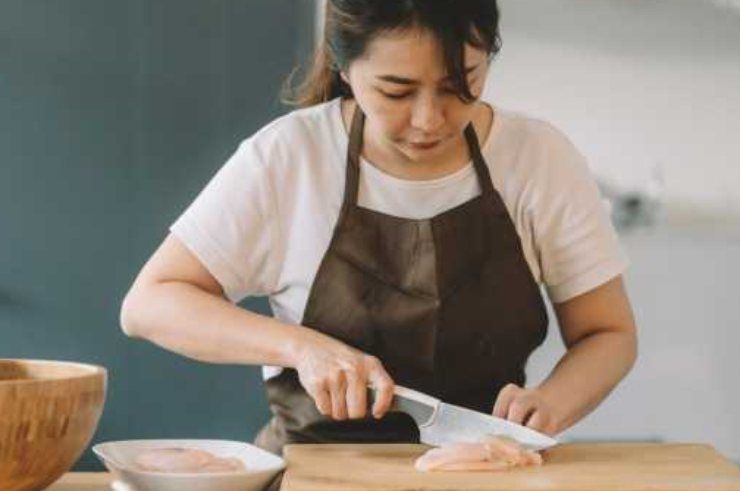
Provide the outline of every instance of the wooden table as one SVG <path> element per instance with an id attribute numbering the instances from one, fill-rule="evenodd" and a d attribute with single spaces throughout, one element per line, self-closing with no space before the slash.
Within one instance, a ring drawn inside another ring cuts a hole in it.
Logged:
<path id="1" fill-rule="evenodd" d="M 48 488 L 46 491 L 112 491 L 109 485 L 112 480 L 111 474 L 106 472 L 94 473 L 76 473 L 72 472 L 65 475 L 58 481 Z"/>
<path id="2" fill-rule="evenodd" d="M 428 448 L 424 445 L 402 444 L 344 445 L 288 445 L 284 451 L 288 469 L 284 476 L 281 491 L 399 490 L 486 490 L 591 491 L 610 490 L 633 491 L 705 491 L 740 491 L 740 469 L 709 446 L 696 444 L 604 443 L 600 444 L 563 444 L 544 453 L 545 465 L 497 473 L 488 472 L 454 473 L 421 473 L 414 470 L 412 462 Z M 46 491 L 109 491 L 110 475 L 106 473 L 69 473 Z"/>
<path id="3" fill-rule="evenodd" d="M 429 447 L 422 445 L 404 444 L 384 445 L 289 445 L 284 449 L 288 466 L 282 482 L 281 491 L 294 491 L 385 490 L 390 491 L 413 490 L 438 490 L 577 491 L 619 490 L 624 491 L 681 491 L 727 490 L 740 491 L 740 469 L 724 458 L 709 445 L 686 444 L 622 443 L 605 443 L 601 444 L 566 444 L 555 447 L 544 453 L 544 466 L 519 468 L 503 472 L 417 472 L 413 466 L 414 460 Z"/>

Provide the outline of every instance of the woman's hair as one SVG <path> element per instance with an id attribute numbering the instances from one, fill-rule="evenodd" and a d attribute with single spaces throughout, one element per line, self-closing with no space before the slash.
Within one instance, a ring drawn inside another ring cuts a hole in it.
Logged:
<path id="1" fill-rule="evenodd" d="M 339 96 L 352 97 L 351 87 L 341 79 L 340 72 L 347 69 L 352 62 L 365 54 L 368 46 L 378 35 L 416 28 L 432 33 L 440 42 L 444 53 L 444 61 L 454 89 L 463 102 L 469 103 L 476 100 L 470 91 L 464 69 L 464 54 L 465 44 L 469 44 L 488 53 L 489 59 L 499 52 L 501 45 L 499 30 L 499 13 L 496 0 L 326 0 L 323 38 L 314 55 L 311 67 L 298 87 L 293 88 L 292 83 L 296 70 L 292 72 L 284 84 L 281 95 L 282 103 L 305 107 L 321 103 Z"/>

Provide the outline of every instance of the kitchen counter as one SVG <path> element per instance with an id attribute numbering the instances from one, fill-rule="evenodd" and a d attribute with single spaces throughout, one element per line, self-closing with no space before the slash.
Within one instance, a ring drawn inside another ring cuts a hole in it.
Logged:
<path id="1" fill-rule="evenodd" d="M 624 491 L 733 490 L 740 491 L 740 469 L 708 445 L 693 444 L 621 443 L 576 443 L 557 446 L 543 453 L 544 466 L 520 468 L 502 472 L 417 472 L 413 466 L 414 460 L 428 448 L 424 445 L 404 444 L 357 445 L 348 444 L 338 445 L 287 445 L 284 455 L 288 465 L 280 491 L 385 490 L 389 491 L 414 490 L 522 490 L 577 491 L 620 490 Z"/>
<path id="2" fill-rule="evenodd" d="M 412 462 L 429 447 L 412 444 L 356 444 L 288 445 L 284 452 L 289 466 L 282 483 L 281 491 L 386 490 L 497 490 L 590 490 L 652 491 L 703 490 L 740 491 L 740 469 L 707 445 L 691 444 L 621 443 L 563 444 L 544 453 L 545 463 L 542 467 L 521 468 L 505 472 L 474 472 L 422 473 L 414 470 Z M 69 473 L 46 491 L 108 491 L 111 478 L 108 473 Z"/>
<path id="3" fill-rule="evenodd" d="M 108 472 L 86 473 L 71 472 L 66 474 L 59 480 L 45 490 L 48 491 L 111 491 L 109 485 L 112 481 L 112 477 Z"/>

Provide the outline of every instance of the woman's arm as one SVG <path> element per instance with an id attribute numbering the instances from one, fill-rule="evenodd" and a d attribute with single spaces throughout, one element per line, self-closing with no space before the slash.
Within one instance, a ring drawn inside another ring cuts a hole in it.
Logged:
<path id="1" fill-rule="evenodd" d="M 120 315 L 121 327 L 127 335 L 148 340 L 167 349 L 197 360 L 215 363 L 261 364 L 290 367 L 293 363 L 301 336 L 309 334 L 305 328 L 284 324 L 269 317 L 250 312 L 230 303 L 226 298 L 219 283 L 186 247 L 171 234 L 164 241 L 139 274 L 123 302 Z"/>
<path id="2" fill-rule="evenodd" d="M 536 388 L 524 389 L 511 384 L 502 390 L 496 402 L 493 414 L 509 419 L 550 434 L 556 434 L 568 428 L 592 411 L 626 375 L 635 363 L 637 352 L 637 338 L 634 318 L 621 275 L 596 289 L 554 306 L 561 332 L 567 351 L 546 379 Z"/>
<path id="3" fill-rule="evenodd" d="M 392 401 L 394 384 L 379 360 L 318 331 L 298 325 L 286 324 L 272 318 L 247 311 L 226 300 L 220 284 L 190 251 L 170 234 L 141 271 L 123 302 L 120 315 L 121 327 L 128 336 L 144 338 L 164 348 L 197 360 L 214 363 L 284 366 L 296 369 L 301 383 L 314 400 L 320 412 L 335 419 L 362 418 L 367 412 L 366 390 L 369 381 L 379 391 L 372 409 L 373 416 L 380 418 L 389 408 Z"/>

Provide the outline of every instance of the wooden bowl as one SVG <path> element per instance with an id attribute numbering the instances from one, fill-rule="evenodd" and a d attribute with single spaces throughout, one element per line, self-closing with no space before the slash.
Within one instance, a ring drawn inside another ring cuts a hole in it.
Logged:
<path id="1" fill-rule="evenodd" d="M 102 367 L 80 363 L 57 361 L 0 359 L 0 491 L 22 491 L 43 489 L 59 478 L 75 463 L 89 443 L 97 427 L 104 405 L 107 382 L 107 371 Z"/>

